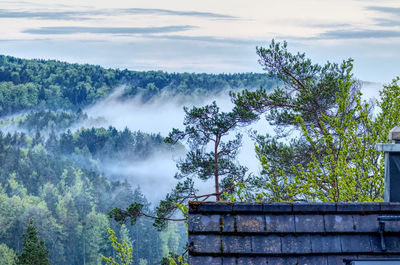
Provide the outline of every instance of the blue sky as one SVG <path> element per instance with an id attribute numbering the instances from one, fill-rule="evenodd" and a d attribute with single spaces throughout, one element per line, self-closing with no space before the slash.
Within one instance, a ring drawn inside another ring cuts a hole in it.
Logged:
<path id="1" fill-rule="evenodd" d="M 207 72 L 211 73 L 230 72 L 262 72 L 255 51 L 255 46 L 267 46 L 272 38 L 281 41 L 288 40 L 290 50 L 304 52 L 316 62 L 323 63 L 328 60 L 338 62 L 350 57 L 355 59 L 355 72 L 357 77 L 363 80 L 383 83 L 387 83 L 400 74 L 400 0 L 282 0 L 278 1 L 264 0 L 220 0 L 216 1 L 206 0 L 199 1 L 165 0 L 130 1 L 122 0 L 104 1 L 72 0 L 3 1 L 0 4 L 0 53 L 26 58 L 36 58 L 55 59 L 72 62 L 98 64 L 107 67 L 127 68 L 134 70 L 163 70 L 171 72 Z"/>

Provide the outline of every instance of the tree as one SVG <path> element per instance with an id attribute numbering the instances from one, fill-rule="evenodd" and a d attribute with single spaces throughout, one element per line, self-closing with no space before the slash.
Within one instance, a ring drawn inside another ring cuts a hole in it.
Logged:
<path id="1" fill-rule="evenodd" d="M 7 245 L 3 244 L 0 244 L 0 264 L 14 265 L 15 263 L 16 255 L 13 249 L 8 248 Z"/>
<path id="2" fill-rule="evenodd" d="M 361 93 L 352 96 L 349 92 L 352 83 L 348 82 L 339 83 L 336 99 L 338 103 L 337 115 L 331 116 L 322 115 L 320 125 L 324 129 L 320 134 L 315 127 L 312 131 L 305 127 L 301 116 L 297 117 L 299 123 L 302 127 L 302 134 L 311 147 L 310 153 L 311 161 L 305 166 L 299 164 L 291 168 L 294 174 L 294 178 L 289 178 L 283 172 L 269 171 L 268 160 L 265 156 L 261 157 L 263 167 L 272 181 L 265 185 L 270 192 L 263 192 L 264 196 L 275 201 L 286 200 L 323 201 L 339 202 L 368 201 L 378 201 L 382 198 L 383 188 L 383 167 L 378 152 L 374 149 L 378 139 L 371 134 L 373 123 L 369 111 L 369 105 L 361 100 Z M 349 104 L 354 98 L 357 104 L 348 112 Z M 280 183 L 276 181 L 279 177 L 284 181 Z"/>
<path id="3" fill-rule="evenodd" d="M 103 255 L 101 255 L 101 258 L 107 262 L 107 265 L 130 265 L 132 261 L 133 257 L 132 256 L 132 246 L 123 240 L 122 243 L 119 243 L 114 231 L 112 229 L 108 228 L 108 232 L 110 233 L 109 240 L 111 242 L 112 246 L 117 252 L 118 256 L 117 260 L 110 256 L 111 257 L 106 257 Z"/>
<path id="4" fill-rule="evenodd" d="M 215 101 L 211 104 L 203 107 L 184 108 L 185 116 L 184 122 L 185 128 L 184 132 L 174 128 L 164 142 L 173 144 L 185 139 L 189 147 L 186 158 L 178 162 L 177 165 L 179 171 L 174 177 L 184 181 L 179 182 L 176 186 L 156 208 L 156 216 L 150 216 L 142 211 L 143 205 L 139 203 L 132 204 L 125 210 L 115 208 L 108 214 L 118 222 L 123 223 L 129 218 L 134 223 L 139 216 L 146 216 L 155 219 L 154 225 L 161 230 L 166 227 L 168 221 L 179 221 L 186 220 L 186 217 L 182 219 L 177 219 L 173 217 L 177 209 L 181 209 L 187 215 L 187 210 L 185 204 L 188 200 L 205 200 L 211 197 L 215 197 L 216 201 L 220 201 L 221 197 L 224 193 L 233 191 L 236 183 L 244 181 L 247 169 L 237 163 L 236 159 L 241 143 L 242 135 L 238 133 L 234 135 L 233 140 L 226 140 L 227 137 L 234 129 L 247 123 L 248 119 L 237 112 L 221 112 Z M 194 185 L 194 177 L 204 181 L 213 179 L 214 189 L 212 193 L 199 195 Z"/>
<path id="5" fill-rule="evenodd" d="M 93 209 L 85 218 L 81 241 L 83 245 L 84 264 L 101 264 L 101 258 L 99 255 L 100 252 L 106 249 L 107 245 L 106 244 L 106 228 L 110 225 L 106 215 L 95 212 Z"/>
<path id="6" fill-rule="evenodd" d="M 380 93 L 380 99 L 377 103 L 377 105 L 380 110 L 376 117 L 373 128 L 375 134 L 379 142 L 387 142 L 388 138 L 389 130 L 396 126 L 400 124 L 400 77 L 397 77 L 389 84 L 383 87 L 383 89 Z"/>
<path id="7" fill-rule="evenodd" d="M 27 229 L 26 234 L 23 235 L 23 248 L 21 253 L 17 256 L 16 263 L 18 265 L 44 265 L 49 264 L 49 260 L 47 256 L 49 252 L 46 248 L 43 240 L 40 240 L 37 234 L 37 230 L 33 223 L 33 219 L 31 218 L 28 225 Z"/>
<path id="8" fill-rule="evenodd" d="M 215 193 L 208 195 L 201 195 L 205 198 L 215 196 L 217 202 L 221 199 L 221 194 L 229 189 L 232 189 L 235 182 L 243 181 L 247 168 L 239 165 L 235 160 L 241 146 L 242 134 L 236 133 L 233 140 L 223 141 L 237 126 L 241 125 L 247 120 L 242 118 L 235 112 L 220 112 L 219 108 L 214 101 L 211 105 L 207 105 L 203 107 L 194 107 L 190 110 L 185 107 L 184 111 L 186 115 L 184 121 L 185 131 L 174 129 L 164 141 L 172 143 L 186 139 L 189 149 L 185 159 L 178 162 L 177 167 L 179 171 L 174 177 L 178 179 L 189 179 L 198 178 L 204 181 L 213 178 Z M 193 194 L 192 200 L 200 197 Z"/>
<path id="9" fill-rule="evenodd" d="M 256 199 L 272 201 L 294 201 L 298 200 L 311 201 L 382 201 L 383 185 L 383 166 L 380 153 L 375 150 L 375 144 L 387 138 L 387 132 L 394 126 L 393 122 L 383 122 L 390 113 L 400 113 L 392 104 L 398 96 L 386 90 L 381 106 L 384 115 L 374 118 L 372 114 L 373 105 L 361 100 L 360 83 L 353 77 L 352 70 L 353 66 L 351 58 L 340 65 L 329 63 L 322 66 L 313 63 L 302 54 L 293 54 L 288 52 L 286 42 L 282 45 L 273 41 L 268 49 L 257 48 L 261 63 L 270 75 L 278 76 L 282 86 L 269 93 L 264 88 L 254 92 L 248 91 L 231 95 L 240 113 L 255 120 L 262 114 L 266 112 L 266 118 L 276 129 L 276 135 L 254 135 L 257 144 L 256 151 L 263 167 L 262 175 L 253 179 L 253 183 L 260 191 Z"/>
<path id="10" fill-rule="evenodd" d="M 255 91 L 244 90 L 240 93 L 231 93 L 232 99 L 235 104 L 235 110 L 245 117 L 255 120 L 259 119 L 261 115 L 265 113 L 265 118 L 276 130 L 276 136 L 266 135 L 261 136 L 254 134 L 260 152 L 266 156 L 274 169 L 283 169 L 287 174 L 292 175 L 291 166 L 299 164 L 305 165 L 312 160 L 309 154 L 311 146 L 304 137 L 291 137 L 295 131 L 302 132 L 302 128 L 296 117 L 302 117 L 304 126 L 308 129 L 317 128 L 317 133 L 323 132 L 320 122 L 323 115 L 334 116 L 337 109 L 336 96 L 338 80 L 344 81 L 351 74 L 352 60 L 344 61 L 341 65 L 329 63 L 323 66 L 312 64 L 311 60 L 305 57 L 305 54 L 293 54 L 288 51 L 286 41 L 282 44 L 272 41 L 268 49 L 262 48 L 257 48 L 257 52 L 260 57 L 259 61 L 270 76 L 277 77 L 280 82 L 280 86 L 271 92 L 263 88 Z M 350 92 L 353 96 L 358 92 L 360 87 L 358 83 L 353 81 Z M 355 102 L 351 102 L 349 110 Z"/>
<path id="11" fill-rule="evenodd" d="M 184 124 L 186 129 L 183 132 L 175 128 L 164 141 L 173 144 L 186 138 L 189 149 L 185 159 L 178 162 L 177 166 L 179 171 L 174 177 L 181 180 L 171 192 L 167 194 L 165 199 L 160 202 L 155 211 L 156 217 L 142 211 L 144 204 L 137 202 L 132 204 L 125 210 L 115 208 L 109 212 L 109 216 L 118 222 L 123 224 L 129 218 L 132 224 L 135 223 L 139 217 L 143 216 L 151 218 L 155 220 L 154 225 L 160 230 L 166 228 L 168 221 L 187 221 L 188 207 L 184 204 L 189 200 L 205 200 L 211 197 L 215 197 L 218 202 L 225 193 L 233 193 L 236 183 L 244 181 L 247 169 L 236 162 L 236 158 L 241 144 L 241 134 L 235 134 L 232 140 L 226 140 L 227 137 L 234 129 L 247 123 L 248 119 L 237 112 L 221 112 L 214 101 L 211 105 L 207 105 L 203 107 L 184 108 L 185 114 Z M 209 179 L 213 179 L 214 187 L 214 192 L 209 194 L 203 194 L 199 195 L 194 185 L 194 177 L 204 181 Z M 169 259 L 172 264 L 184 264 L 184 257 L 188 249 L 175 261 L 173 254 Z M 175 212 L 179 209 L 183 214 L 185 218 L 174 218 Z"/>

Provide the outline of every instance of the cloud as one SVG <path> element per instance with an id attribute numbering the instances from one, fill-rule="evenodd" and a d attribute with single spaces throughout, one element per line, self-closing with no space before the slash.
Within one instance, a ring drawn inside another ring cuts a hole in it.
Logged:
<path id="1" fill-rule="evenodd" d="M 351 26 L 351 24 L 331 21 L 327 21 L 323 19 L 311 19 L 313 20 L 302 18 L 304 19 L 296 18 L 289 18 L 287 19 L 276 19 L 275 18 L 274 23 L 281 25 L 286 25 L 299 27 L 320 28 L 340 28 L 347 27 Z"/>
<path id="2" fill-rule="evenodd" d="M 375 39 L 398 38 L 400 37 L 400 30 L 394 27 L 400 26 L 400 8 L 396 7 L 378 6 L 367 6 L 366 10 L 381 13 L 376 17 L 372 17 L 373 25 L 380 27 L 372 29 L 367 27 L 355 29 L 350 24 L 342 23 L 335 24 L 308 22 L 300 22 L 300 24 L 307 26 L 321 28 L 326 28 L 327 30 L 314 36 L 306 37 L 280 36 L 282 38 L 296 40 L 336 40 Z M 385 17 L 381 17 L 383 13 Z"/>
<path id="3" fill-rule="evenodd" d="M 93 15 L 92 12 L 78 11 L 22 11 L 15 11 L 0 9 L 0 18 L 31 18 L 45 20 L 85 20 L 90 19 L 90 15 Z"/>
<path id="4" fill-rule="evenodd" d="M 316 39 L 357 39 L 386 38 L 396 38 L 400 37 L 400 31 L 396 30 L 379 30 L 367 29 L 363 29 L 361 30 L 337 30 L 327 31 L 317 36 Z"/>
<path id="5" fill-rule="evenodd" d="M 195 28 L 195 27 L 187 25 L 181 26 L 175 26 L 153 27 L 82 27 L 78 26 L 72 27 L 67 26 L 61 27 L 43 27 L 36 29 L 29 29 L 22 31 L 25 33 L 46 35 L 48 34 L 52 35 L 63 34 L 77 34 L 81 33 L 102 34 L 147 34 L 162 33 L 179 32 L 189 30 Z"/>
<path id="6" fill-rule="evenodd" d="M 400 16 L 400 8 L 396 7 L 392 7 L 378 6 L 371 6 L 367 7 L 367 10 L 380 12 L 383 13 L 389 14 L 396 15 Z"/>
<path id="7" fill-rule="evenodd" d="M 303 25 L 315 28 L 341 28 L 351 26 L 351 24 L 343 23 L 303 23 Z M 298 24 L 300 23 L 295 23 Z"/>
<path id="8" fill-rule="evenodd" d="M 375 18 L 376 25 L 386 27 L 395 27 L 400 26 L 400 20 L 391 19 L 381 18 L 377 18 L 376 20 Z"/>
<path id="9" fill-rule="evenodd" d="M 118 39 L 110 39 L 92 40 L 85 38 L 77 40 L 52 39 L 50 35 L 33 35 L 39 37 L 34 40 L 14 40 L 0 41 L 0 50 L 2 54 L 6 54 L 24 58 L 36 58 L 64 60 L 73 63 L 88 63 L 101 65 L 105 67 L 120 68 L 126 68 L 134 70 L 161 70 L 171 72 L 200 72 L 217 73 L 256 72 L 260 72 L 261 69 L 257 61 L 258 57 L 255 51 L 255 45 L 229 45 L 216 43 L 212 42 L 206 43 L 198 41 L 186 41 L 162 39 L 144 38 L 139 35 L 140 41 L 134 39 L 129 41 Z"/>
<path id="10" fill-rule="evenodd" d="M 261 42 L 261 41 L 254 40 L 250 40 L 235 38 L 222 38 L 211 36 L 194 36 L 174 35 L 150 35 L 145 37 L 152 39 L 160 39 L 178 41 L 186 41 L 207 42 L 213 43 L 232 44 L 236 44 L 240 45 L 245 44 L 249 44 L 254 45 Z"/>
<path id="11" fill-rule="evenodd" d="M 87 20 L 99 15 L 111 16 L 115 16 L 116 14 L 125 15 L 130 15 L 134 14 L 141 15 L 164 15 L 179 16 L 196 17 L 218 19 L 237 19 L 239 18 L 229 15 L 209 12 L 187 11 L 181 11 L 165 9 L 158 9 L 136 8 L 127 8 L 125 9 L 104 9 L 81 11 L 24 11 L 14 10 L 0 9 L 0 18 L 30 18 L 44 20 Z"/>
<path id="12" fill-rule="evenodd" d="M 378 18 L 380 19 L 375 19 L 375 22 L 376 20 L 378 26 L 387 27 L 396 27 L 400 26 L 400 20 L 390 19 L 382 18 Z"/>
<path id="13" fill-rule="evenodd" d="M 215 13 L 209 12 L 187 11 L 181 11 L 165 9 L 159 9 L 137 8 L 129 8 L 127 9 L 120 9 L 120 12 L 124 13 L 135 14 L 149 14 L 170 15 L 179 16 L 200 17 L 207 18 L 222 19 L 237 19 L 237 17 L 229 15 Z"/>
<path id="14" fill-rule="evenodd" d="M 400 38 L 400 30 L 395 30 L 373 29 L 343 29 L 339 30 L 329 30 L 314 36 L 306 37 L 281 36 L 278 37 L 281 39 L 302 41 L 317 40 L 351 40 L 374 39 L 398 38 Z"/>
<path id="15" fill-rule="evenodd" d="M 387 27 L 396 27 L 400 26 L 400 8 L 393 7 L 377 6 L 370 6 L 366 8 L 366 9 L 370 11 L 373 11 L 385 14 L 385 17 L 382 17 L 374 18 L 374 20 L 378 26 Z M 388 15 L 392 15 L 392 18 L 388 18 Z"/>

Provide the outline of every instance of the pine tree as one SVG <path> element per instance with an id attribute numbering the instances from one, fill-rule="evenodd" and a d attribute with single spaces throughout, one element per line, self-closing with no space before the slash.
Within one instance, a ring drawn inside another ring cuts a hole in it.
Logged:
<path id="1" fill-rule="evenodd" d="M 16 263 L 18 265 L 45 265 L 50 264 L 47 256 L 49 252 L 44 245 L 44 241 L 39 239 L 36 228 L 33 224 L 33 219 L 31 218 L 28 225 L 27 229 L 26 234 L 23 235 L 23 248 L 21 253 L 17 256 Z"/>

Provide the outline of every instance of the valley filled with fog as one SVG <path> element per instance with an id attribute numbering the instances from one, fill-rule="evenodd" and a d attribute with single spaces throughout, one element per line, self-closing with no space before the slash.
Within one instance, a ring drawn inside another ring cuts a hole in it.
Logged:
<path id="1" fill-rule="evenodd" d="M 0 224 L 5 224 L 0 229 L 0 237 L 4 238 L 3 247 L 20 251 L 22 243 L 21 233 L 30 217 L 35 218 L 35 225 L 50 251 L 49 258 L 55 264 L 82 264 L 84 259 L 90 264 L 98 264 L 99 254 L 112 255 L 113 249 L 107 242 L 107 227 L 113 229 L 119 237 L 124 237 L 132 246 L 136 253 L 137 260 L 144 264 L 158 264 L 174 253 L 181 253 L 187 241 L 186 229 L 183 222 L 163 225 L 141 215 L 156 216 L 170 213 L 169 217 L 182 218 L 180 212 L 168 208 L 183 192 L 176 188 L 179 181 L 173 176 L 180 172 L 176 166 L 194 147 L 182 140 L 174 144 L 165 142 L 173 128 L 184 130 L 185 106 L 189 111 L 194 107 L 200 108 L 215 102 L 221 112 L 231 112 L 235 106 L 229 92 L 254 91 L 261 87 L 269 94 L 282 84 L 275 77 L 258 73 L 224 74 L 169 73 L 158 71 L 139 72 L 115 69 L 106 69 L 99 66 L 72 64 L 55 61 L 29 60 L 0 55 L 1 68 L 0 73 L 0 203 Z M 240 124 L 223 137 L 223 142 L 235 139 L 237 132 L 243 135 L 241 146 L 234 162 L 246 167 L 248 171 L 241 176 L 261 179 L 260 185 L 264 186 L 262 166 L 255 150 L 257 135 L 279 135 L 282 129 L 271 125 L 265 118 L 264 113 L 245 126 Z M 140 207 L 140 216 L 132 223 L 126 220 L 119 223 L 110 215 L 114 209 L 127 209 L 131 207 Z M 382 84 L 362 82 L 363 99 L 372 102 L 378 98 Z M 215 192 L 214 180 L 211 176 L 206 182 L 194 177 L 195 194 L 209 194 Z M 298 128 L 294 130 L 286 126 L 287 137 L 279 139 L 285 144 L 300 135 Z M 213 150 L 210 145 L 206 145 L 207 151 Z"/>
<path id="2" fill-rule="evenodd" d="M 152 98 L 149 102 L 142 103 L 140 95 L 126 99 L 122 97 L 125 86 L 117 87 L 108 97 L 83 110 L 88 115 L 88 119 L 83 122 L 74 124 L 70 130 L 77 130 L 82 127 L 88 128 L 93 127 L 105 127 L 112 126 L 121 131 L 126 127 L 133 131 L 139 131 L 147 133 L 160 133 L 164 138 L 175 128 L 183 129 L 184 112 L 182 107 L 204 106 L 215 101 L 222 111 L 229 112 L 234 106 L 229 95 L 229 89 L 206 98 L 197 96 L 172 95 L 165 93 Z M 143 160 L 106 161 L 99 167 L 110 179 L 127 180 L 134 186 L 140 186 L 143 192 L 150 201 L 156 203 L 166 195 L 177 182 L 173 177 L 177 170 L 175 165 L 177 161 L 185 156 L 185 151 L 171 152 L 164 150 L 154 152 L 151 156 Z M 260 120 L 246 127 L 236 130 L 244 135 L 242 147 L 238 159 L 239 163 L 247 167 L 252 174 L 258 174 L 261 168 L 254 149 L 254 141 L 250 136 L 249 132 L 255 130 L 260 134 L 274 134 L 274 127 L 262 118 Z M 379 97 L 379 91 L 384 85 L 376 83 L 362 82 L 363 99 L 374 103 Z M 213 190 L 213 182 L 196 181 L 201 193 L 206 193 Z M 155 183 L 158 191 L 154 193 Z"/>

